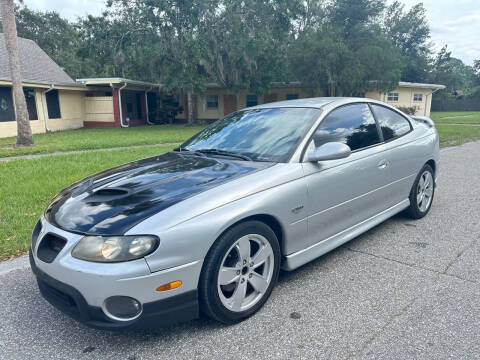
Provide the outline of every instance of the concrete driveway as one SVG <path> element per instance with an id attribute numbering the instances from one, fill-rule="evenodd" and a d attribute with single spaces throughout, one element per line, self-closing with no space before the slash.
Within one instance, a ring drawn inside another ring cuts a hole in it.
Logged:
<path id="1" fill-rule="evenodd" d="M 397 216 L 329 254 L 293 272 L 281 274 L 279 283 L 265 307 L 254 317 L 240 324 L 228 327 L 206 320 L 199 320 L 154 332 L 112 333 L 89 329 L 60 313 L 40 297 L 35 281 L 23 258 L 0 265 L 0 359 L 35 359 L 218 359 L 294 358 L 337 359 L 480 359 L 480 142 L 442 150 L 439 186 L 432 210 L 426 218 L 416 221 Z"/>

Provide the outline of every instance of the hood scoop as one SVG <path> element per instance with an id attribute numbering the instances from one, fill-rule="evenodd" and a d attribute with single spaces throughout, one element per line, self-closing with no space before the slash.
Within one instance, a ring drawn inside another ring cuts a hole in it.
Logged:
<path id="1" fill-rule="evenodd" d="M 94 192 L 83 200 L 88 203 L 94 203 L 107 202 L 113 200 L 117 200 L 127 196 L 131 193 L 128 189 L 120 188 L 103 188 Z"/>

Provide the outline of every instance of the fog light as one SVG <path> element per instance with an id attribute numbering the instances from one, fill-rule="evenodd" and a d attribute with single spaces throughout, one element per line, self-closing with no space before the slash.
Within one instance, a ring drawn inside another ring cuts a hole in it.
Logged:
<path id="1" fill-rule="evenodd" d="M 140 302 L 133 298 L 125 296 L 114 296 L 106 299 L 102 307 L 105 314 L 109 317 L 115 320 L 125 321 L 132 320 L 136 318 L 141 314 L 142 310 L 142 306 Z"/>

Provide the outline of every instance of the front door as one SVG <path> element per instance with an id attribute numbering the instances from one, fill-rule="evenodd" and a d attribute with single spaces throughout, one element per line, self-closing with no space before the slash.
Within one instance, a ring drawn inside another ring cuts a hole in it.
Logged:
<path id="1" fill-rule="evenodd" d="M 13 107 L 12 95 L 12 91 L 11 87 L 0 87 L 0 122 L 11 121 L 15 121 L 15 115 Z"/>
<path id="2" fill-rule="evenodd" d="M 389 177 L 389 191 L 388 196 L 384 200 L 385 204 L 392 206 L 408 198 L 413 183 L 419 171 L 424 166 L 424 154 L 418 151 L 416 147 L 411 144 L 412 140 L 417 140 L 416 134 L 411 134 L 412 127 L 409 120 L 399 113 L 387 107 L 377 104 L 371 104 L 372 110 L 381 129 L 385 143 L 381 146 L 387 163 L 388 169 L 387 174 Z"/>
<path id="3" fill-rule="evenodd" d="M 378 146 L 381 142 L 379 132 L 372 114 L 367 104 L 358 103 L 340 107 L 328 114 L 317 129 L 309 146 L 309 150 L 328 142 L 342 142 L 350 146 L 352 153 L 349 157 L 337 160 L 323 161 L 316 163 L 306 162 L 302 164 L 308 188 L 308 244 L 302 245 L 310 246 L 339 233 L 375 215 L 384 210 L 382 198 L 386 196 L 386 186 L 388 182 L 385 169 L 381 166 L 384 154 L 378 152 Z"/>
<path id="4" fill-rule="evenodd" d="M 224 95 L 224 115 L 227 115 L 236 111 L 237 109 L 237 97 L 238 96 L 229 94 L 230 95 Z"/>

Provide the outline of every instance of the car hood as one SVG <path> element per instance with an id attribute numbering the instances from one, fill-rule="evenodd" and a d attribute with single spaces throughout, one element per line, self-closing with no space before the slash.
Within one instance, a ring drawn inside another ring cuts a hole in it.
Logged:
<path id="1" fill-rule="evenodd" d="M 221 157 L 209 157 L 177 152 L 170 152 L 166 154 L 133 162 L 113 168 L 91 176 L 78 182 L 63 190 L 53 198 L 45 213 L 47 221 L 64 230 L 77 233 L 97 235 L 121 235 L 143 220 L 185 199 L 204 191 L 247 174 L 270 167 L 274 163 L 242 161 Z"/>

